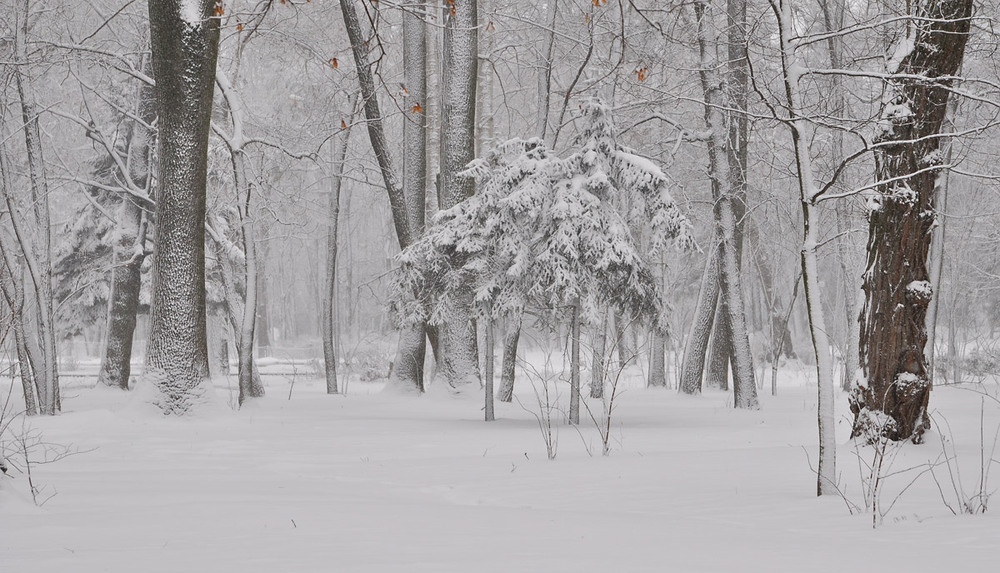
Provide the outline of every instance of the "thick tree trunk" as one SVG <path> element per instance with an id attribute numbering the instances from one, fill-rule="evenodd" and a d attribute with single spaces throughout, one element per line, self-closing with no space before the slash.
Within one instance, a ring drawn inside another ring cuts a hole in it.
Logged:
<path id="1" fill-rule="evenodd" d="M 404 81 L 405 85 L 403 135 L 404 146 L 403 177 L 403 187 L 409 226 L 414 238 L 422 234 L 425 224 L 427 161 L 427 34 L 424 14 L 406 10 L 403 14 L 403 37 Z M 388 383 L 400 389 L 420 392 L 424 390 L 424 364 L 426 352 L 426 324 L 406 326 L 400 331 L 393 369 Z M 417 8 L 426 8 L 421 2 Z"/>
<path id="2" fill-rule="evenodd" d="M 932 380 L 923 351 L 927 340 L 926 313 L 932 294 L 926 267 L 933 223 L 933 195 L 943 162 L 939 137 L 946 112 L 952 78 L 960 68 L 970 28 L 972 0 L 926 0 L 918 3 L 913 48 L 903 57 L 896 72 L 905 75 L 887 81 L 887 103 L 882 110 L 882 129 L 875 154 L 877 191 L 880 197 L 880 207 L 869 214 L 868 256 L 863 286 L 866 297 L 862 314 L 860 353 L 866 385 L 852 393 L 851 408 L 855 415 L 855 434 L 861 433 L 868 417 L 865 411 L 878 411 L 890 416 L 894 422 L 882 430 L 890 439 L 920 442 L 930 423 L 927 409 Z"/>
<path id="3" fill-rule="evenodd" d="M 153 402 L 166 414 L 186 414 L 209 391 L 206 322 L 205 275 L 205 230 L 207 155 L 219 35 L 219 19 L 212 16 L 215 3 L 211 0 L 200 0 L 196 14 L 191 14 L 186 3 L 150 0 L 149 9 L 159 136 L 157 215 L 154 237 L 153 291 L 150 332 L 143 381 L 153 385 L 158 393 Z"/>
<path id="4" fill-rule="evenodd" d="M 475 139 L 475 101 L 478 58 L 478 21 L 476 0 L 454 0 L 445 16 L 443 60 L 443 101 L 441 139 L 442 151 L 441 182 L 439 190 L 439 204 L 442 209 L 447 209 L 475 194 L 475 182 L 470 178 L 461 178 L 457 175 L 474 159 Z M 440 332 L 443 376 L 453 390 L 460 390 L 479 381 L 479 373 L 475 323 L 471 316 L 472 291 L 469 284 L 457 293 L 460 310 L 455 318 L 441 325 Z"/>

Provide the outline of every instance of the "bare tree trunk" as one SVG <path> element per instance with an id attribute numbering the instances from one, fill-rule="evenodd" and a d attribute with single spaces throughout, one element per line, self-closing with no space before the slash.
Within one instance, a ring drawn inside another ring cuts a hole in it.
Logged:
<path id="1" fill-rule="evenodd" d="M 14 335 L 15 349 L 25 405 L 25 413 L 30 416 L 39 413 L 35 379 L 31 362 L 28 352 L 24 323 L 23 305 L 24 301 L 22 287 L 11 271 L 3 240 L 0 238 L 0 285 L 5 301 L 11 312 L 11 329 Z"/>
<path id="2" fill-rule="evenodd" d="M 538 88 L 538 113 L 536 123 L 536 132 L 543 141 L 546 136 L 547 132 L 551 90 L 551 80 L 553 61 L 553 51 L 555 36 L 555 26 L 558 7 L 558 0 L 551 0 L 547 4 L 548 12 L 546 20 L 548 27 L 543 34 L 543 51 L 539 53 Z"/>
<path id="3" fill-rule="evenodd" d="M 484 349 L 485 405 L 485 421 L 495 421 L 494 384 L 494 362 L 495 358 L 494 337 L 494 323 L 489 317 L 485 317 Z"/>
<path id="4" fill-rule="evenodd" d="M 650 335 L 650 355 L 649 372 L 647 382 L 647 387 L 661 387 L 665 388 L 667 385 L 665 364 L 666 346 L 667 340 L 664 334 L 654 329 Z"/>
<path id="5" fill-rule="evenodd" d="M 619 369 L 624 370 L 635 357 L 635 353 L 631 347 L 628 335 L 629 320 L 618 312 L 613 312 L 613 322 L 615 337 L 615 348 L 617 351 Z"/>
<path id="6" fill-rule="evenodd" d="M 920 441 L 930 425 L 927 409 L 932 382 L 923 351 L 927 340 L 926 313 L 932 294 L 926 265 L 934 219 L 932 198 L 943 161 L 940 155 L 940 135 L 947 108 L 952 78 L 960 69 L 969 32 L 973 1 L 969 0 L 926 0 L 918 2 L 917 15 L 922 19 L 915 32 L 912 50 L 902 59 L 896 72 L 904 75 L 887 81 L 888 102 L 882 111 L 884 128 L 875 151 L 877 189 L 881 198 L 880 208 L 869 213 L 868 257 L 863 287 L 866 297 L 861 323 L 860 354 L 867 386 L 852 394 L 851 407 L 856 417 L 854 432 L 859 433 L 867 411 L 877 411 L 889 415 L 895 423 L 884 431 L 891 439 Z"/>
<path id="7" fill-rule="evenodd" d="M 571 316 L 571 355 L 570 359 L 571 365 L 571 382 L 569 416 L 568 422 L 572 425 L 579 425 L 580 419 L 580 402 L 581 398 L 580 379 L 580 320 L 579 303 L 574 303 L 572 307 Z"/>
<path id="8" fill-rule="evenodd" d="M 802 70 L 791 39 L 793 22 L 790 0 L 781 0 L 780 6 L 772 5 L 779 26 L 782 68 L 791 133 L 796 162 L 800 201 L 803 217 L 803 240 L 800 258 L 808 317 L 817 370 L 819 456 L 817 476 L 817 495 L 831 495 L 837 492 L 836 481 L 836 445 L 834 425 L 834 386 L 827 334 L 821 303 L 817 256 L 819 237 L 815 202 L 818 196 L 808 145 L 812 140 L 811 125 L 801 114 L 802 106 L 799 84 Z"/>
<path id="9" fill-rule="evenodd" d="M 423 232 L 425 224 L 427 167 L 427 36 L 425 20 L 426 14 L 413 12 L 412 8 L 403 12 L 403 38 L 404 80 L 405 85 L 403 134 L 404 148 L 403 175 L 403 187 L 411 232 L 415 238 Z M 422 392 L 424 388 L 424 363 L 426 351 L 426 324 L 405 326 L 400 332 L 394 364 L 388 384 L 407 390 Z M 423 2 L 415 6 L 422 11 L 427 7 Z"/>
<path id="10" fill-rule="evenodd" d="M 732 335 L 727 319 L 728 309 L 721 297 L 717 303 L 715 317 L 713 322 L 714 328 L 708 354 L 708 366 L 704 380 L 705 387 L 729 391 L 729 366 L 733 352 L 731 341 Z"/>
<path id="11" fill-rule="evenodd" d="M 719 262 L 716 252 L 719 247 L 717 243 L 713 243 L 712 250 L 708 253 L 694 316 L 684 349 L 679 387 L 681 392 L 688 394 L 700 394 L 702 390 L 702 380 L 705 361 L 715 315 L 716 302 L 719 295 Z"/>
<path id="12" fill-rule="evenodd" d="M 515 374 L 515 365 L 522 318 L 519 314 L 518 316 L 509 318 L 504 334 L 503 345 L 503 359 L 501 373 L 501 384 L 496 397 L 503 402 L 511 402 L 513 393 Z"/>
<path id="13" fill-rule="evenodd" d="M 606 378 L 606 362 L 608 358 L 605 356 L 607 349 L 608 309 L 605 309 L 597 325 L 594 330 L 592 364 L 592 371 L 590 396 L 593 398 L 603 398 Z"/>
<path id="14" fill-rule="evenodd" d="M 327 394 L 339 394 L 337 374 L 336 335 L 336 296 L 340 198 L 348 143 L 357 100 L 355 96 L 350 99 L 350 120 L 336 139 L 333 154 L 332 177 L 329 201 L 329 211 L 327 227 L 327 252 L 322 315 L 322 330 L 325 378 Z"/>
<path id="15" fill-rule="evenodd" d="M 16 15 L 16 26 L 14 38 L 14 73 L 20 101 L 31 188 L 32 223 L 27 229 L 15 221 L 20 218 L 8 195 L 7 201 L 12 223 L 30 275 L 37 306 L 40 354 L 34 374 L 39 392 L 40 412 L 51 416 L 61 409 L 53 304 L 51 260 L 51 240 L 49 206 L 50 201 L 41 140 L 37 106 L 32 83 L 27 67 L 26 37 L 28 32 L 29 0 L 20 0 Z"/>
<path id="16" fill-rule="evenodd" d="M 442 209 L 450 208 L 475 193 L 475 182 L 469 178 L 461 178 L 457 175 L 474 158 L 475 136 L 476 85 L 478 58 L 478 21 L 476 0 L 455 0 L 445 15 L 443 61 L 443 101 L 441 139 L 442 151 L 441 184 L 439 190 L 439 202 Z M 442 373 L 453 390 L 459 390 L 479 381 L 478 357 L 475 322 L 470 315 L 472 296 L 471 286 L 467 285 L 457 293 L 460 310 L 457 317 L 439 327 L 442 360 Z"/>
<path id="17" fill-rule="evenodd" d="M 102 360 L 97 383 L 128 390 L 131 373 L 132 350 L 141 285 L 141 268 L 146 255 L 145 246 L 150 215 L 129 193 L 122 193 L 116 224 L 111 287 L 109 296 L 107 330 Z M 148 190 L 150 182 L 152 154 L 156 136 L 148 127 L 155 123 L 155 96 L 151 85 L 143 83 L 138 90 L 136 114 L 140 121 L 132 120 L 129 134 L 128 157 L 127 164 L 131 170 L 129 177 L 136 188 Z"/>
<path id="18" fill-rule="evenodd" d="M 699 1 L 694 4 L 697 21 L 700 59 L 700 74 L 704 93 L 705 117 L 710 134 L 709 149 L 710 172 L 713 180 L 713 189 L 717 189 L 716 214 L 716 234 L 720 245 L 718 269 L 720 298 L 731 331 L 732 359 L 734 386 L 734 406 L 741 408 L 757 408 L 758 404 L 751 351 L 749 344 L 742 292 L 739 248 L 741 249 L 740 226 L 741 199 L 738 194 L 740 187 L 731 173 L 728 155 L 730 132 L 724 110 L 733 103 L 726 100 L 721 81 L 713 72 L 706 21 L 709 17 L 707 2 Z"/>
<path id="19" fill-rule="evenodd" d="M 150 332 L 143 380 L 159 391 L 154 403 L 166 414 L 185 414 L 209 391 L 206 322 L 205 275 L 205 229 L 207 156 L 220 28 L 220 20 L 212 16 L 215 3 L 211 0 L 200 0 L 195 19 L 176 2 L 150 0 L 149 7 L 159 137 L 157 205 L 157 219 L 154 236 L 153 294 Z"/>
<path id="20" fill-rule="evenodd" d="M 931 257 L 930 280 L 933 291 L 937 296 L 933 297 L 927 310 L 927 320 L 929 355 L 929 370 L 932 380 L 935 374 L 936 342 L 937 327 L 942 293 L 941 288 L 943 281 L 944 259 L 944 248 L 947 235 L 947 206 L 950 183 L 950 172 L 937 179 L 938 186 L 933 195 L 934 212 L 943 215 L 937 218 L 939 223 L 934 227 L 931 245 Z M 954 124 L 952 119 L 957 110 L 957 102 L 956 98 L 950 98 L 948 105 L 949 110 L 945 117 L 945 130 L 954 132 Z M 953 147 L 951 138 L 947 138 L 942 144 L 944 148 L 944 160 L 946 164 L 950 164 L 953 157 Z"/>

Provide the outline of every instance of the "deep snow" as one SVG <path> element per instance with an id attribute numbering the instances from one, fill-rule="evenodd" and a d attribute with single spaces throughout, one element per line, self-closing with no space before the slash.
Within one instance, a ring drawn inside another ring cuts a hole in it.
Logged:
<path id="1" fill-rule="evenodd" d="M 931 474 L 918 478 L 873 532 L 870 515 L 850 515 L 842 498 L 817 498 L 807 455 L 816 460 L 816 390 L 806 366 L 783 369 L 778 396 L 761 395 L 761 411 L 736 411 L 722 392 L 687 398 L 669 390 L 645 390 L 635 379 L 616 405 L 610 457 L 602 457 L 596 426 L 585 421 L 578 431 L 558 421 L 558 458 L 549 462 L 535 418 L 518 404 L 498 404 L 496 423 L 483 423 L 479 400 L 432 393 L 418 398 L 379 393 L 380 384 L 352 381 L 348 396 L 326 396 L 323 380 L 298 378 L 289 401 L 287 377 L 267 376 L 268 397 L 238 413 L 226 408 L 227 390 L 217 389 L 223 406 L 186 419 L 165 418 L 129 403 L 130 395 L 115 390 L 81 387 L 65 390 L 62 415 L 28 422 L 50 442 L 91 450 L 33 470 L 44 496 L 58 492 L 39 509 L 32 504 L 24 475 L 0 479 L 0 570 L 5 572 L 188 571 L 434 571 L 908 571 L 991 571 L 1000 547 L 1000 521 L 995 513 L 955 517 L 946 509 Z M 931 404 L 950 421 L 967 489 L 973 489 L 979 473 L 980 387 L 947 387 L 935 389 Z M 841 409 L 838 468 L 847 497 L 862 505 L 858 464 Z M 941 454 L 937 424 L 924 446 L 905 445 L 886 473 L 903 470 Z M 1000 403 L 987 399 L 984 406 L 987 449 L 1000 422 Z M 886 478 L 886 505 L 920 470 Z M 520 379 L 516 394 L 526 408 L 538 410 L 530 384 Z M 944 487 L 951 488 L 944 465 L 935 472 Z M 838 407 L 846 410 L 846 395 L 837 394 Z"/>

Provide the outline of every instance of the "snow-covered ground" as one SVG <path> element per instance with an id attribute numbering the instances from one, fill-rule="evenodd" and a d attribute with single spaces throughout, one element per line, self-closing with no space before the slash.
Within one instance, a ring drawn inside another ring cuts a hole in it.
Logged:
<path id="1" fill-rule="evenodd" d="M 938 425 L 923 446 L 904 445 L 883 467 L 883 508 L 910 484 L 875 530 L 865 504 L 856 449 L 847 438 L 846 420 L 839 429 L 839 468 L 846 497 L 863 511 L 851 516 L 843 498 L 817 498 L 808 459 L 816 460 L 815 390 L 804 367 L 783 370 L 777 398 L 763 393 L 761 411 L 736 411 L 722 392 L 687 398 L 671 390 L 646 390 L 633 380 L 616 404 L 609 457 L 602 457 L 599 432 L 591 421 L 574 430 L 558 419 L 558 456 L 550 462 L 535 416 L 539 409 L 530 385 L 519 380 L 518 404 L 498 404 L 497 421 L 485 424 L 477 398 L 453 398 L 436 391 L 418 398 L 379 392 L 379 384 L 352 382 L 347 396 L 325 396 L 322 381 L 298 376 L 289 400 L 288 376 L 267 377 L 268 397 L 238 413 L 225 407 L 229 392 L 219 388 L 221 406 L 188 419 L 167 419 L 129 402 L 129 393 L 81 386 L 65 390 L 62 415 L 27 422 L 49 443 L 75 446 L 81 453 L 32 470 L 43 499 L 56 492 L 41 508 L 33 505 L 24 474 L 0 479 L 0 572 L 188 571 L 291 572 L 332 571 L 438 572 L 615 571 L 993 571 L 1000 548 L 1000 504 L 985 516 L 951 515 L 932 476 L 920 466 L 942 454 Z M 1000 421 L 1000 402 L 981 398 L 974 387 L 935 389 L 931 403 L 950 423 L 966 491 L 975 490 L 980 471 L 980 428 L 984 428 L 987 456 Z M 945 496 L 955 497 L 946 465 L 934 470 Z M 846 396 L 839 394 L 840 417 L 846 415 Z M 1000 471 L 995 472 L 990 491 L 1000 486 Z"/>

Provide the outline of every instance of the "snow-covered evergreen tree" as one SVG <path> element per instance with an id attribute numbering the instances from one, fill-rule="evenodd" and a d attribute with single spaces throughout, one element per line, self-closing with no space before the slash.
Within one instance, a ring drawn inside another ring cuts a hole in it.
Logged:
<path id="1" fill-rule="evenodd" d="M 454 294 L 460 285 L 473 284 L 475 313 L 490 320 L 522 313 L 526 307 L 554 309 L 570 306 L 589 324 L 597 321 L 605 307 L 664 326 L 661 293 L 646 258 L 671 242 L 684 249 L 694 245 L 689 224 L 668 192 L 668 179 L 654 163 L 615 143 L 609 109 L 598 100 L 590 100 L 582 107 L 584 124 L 577 149 L 566 159 L 559 158 L 539 139 L 511 139 L 470 164 L 464 175 L 478 180 L 478 194 L 440 213 L 425 234 L 399 255 L 400 266 L 392 302 L 395 316 L 404 323 L 427 321 L 434 325 L 448 320 L 458 309 Z M 645 253 L 629 220 L 640 209 L 649 225 L 649 249 Z"/>

